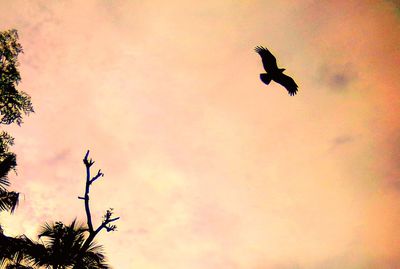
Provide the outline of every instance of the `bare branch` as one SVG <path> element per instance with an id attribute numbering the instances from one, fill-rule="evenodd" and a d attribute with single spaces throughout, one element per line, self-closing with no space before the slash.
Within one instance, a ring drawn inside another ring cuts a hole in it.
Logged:
<path id="1" fill-rule="evenodd" d="M 109 225 L 110 223 L 115 221 L 119 219 L 119 217 L 113 218 L 111 218 L 113 214 L 113 208 L 109 208 L 111 209 L 108 209 L 103 217 L 102 226 L 107 229 L 108 233 L 109 231 L 113 231 L 117 228 L 116 227 L 115 225 Z"/>
<path id="2" fill-rule="evenodd" d="M 116 218 L 111 219 L 107 222 L 110 223 L 119 219 L 120 219 L 120 217 L 116 217 Z"/>
<path id="3" fill-rule="evenodd" d="M 89 150 L 88 150 L 83 160 L 86 168 L 86 176 L 85 193 L 84 197 L 78 196 L 78 199 L 84 200 L 87 219 L 88 229 L 89 235 L 81 249 L 87 249 L 98 233 L 103 229 L 104 229 L 108 232 L 116 230 L 117 226 L 115 225 L 111 225 L 111 223 L 116 221 L 121 218 L 119 217 L 112 218 L 113 212 L 113 207 L 107 210 L 103 217 L 102 223 L 95 229 L 93 228 L 93 224 L 90 209 L 89 199 L 90 185 L 99 178 L 104 176 L 100 168 L 95 176 L 91 177 L 90 171 L 90 167 L 94 164 L 93 160 L 88 158 L 89 156 Z"/>
<path id="4" fill-rule="evenodd" d="M 101 225 L 97 228 L 95 232 L 96 234 L 100 232 L 103 228 L 106 229 L 107 232 L 114 231 L 116 230 L 117 226 L 115 225 L 108 225 L 112 222 L 116 221 L 121 218 L 120 217 L 116 217 L 116 218 L 104 220 Z"/>
<path id="5" fill-rule="evenodd" d="M 91 165 L 94 163 L 91 159 L 89 160 L 88 161 L 88 156 L 90 151 L 88 150 L 83 160 L 84 163 L 86 167 L 86 179 L 85 190 L 85 194 L 83 199 L 85 204 L 85 210 L 87 218 L 87 223 L 89 230 L 90 233 L 94 232 L 93 231 L 93 226 L 91 216 L 89 201 L 89 194 L 91 181 L 90 170 Z"/>
<path id="6" fill-rule="evenodd" d="M 101 169 L 99 169 L 98 173 L 95 175 L 97 176 L 95 176 L 91 179 L 89 183 L 91 184 L 100 177 L 103 177 L 104 175 L 101 171 Z"/>
<path id="7" fill-rule="evenodd" d="M 90 167 L 91 166 L 95 163 L 94 162 L 92 159 L 88 159 L 88 156 L 90 151 L 88 150 L 83 160 L 83 161 L 85 165 Z"/>
<path id="8" fill-rule="evenodd" d="M 90 150 L 87 150 L 87 153 L 85 154 L 84 161 L 84 163 L 86 159 L 87 160 Z"/>

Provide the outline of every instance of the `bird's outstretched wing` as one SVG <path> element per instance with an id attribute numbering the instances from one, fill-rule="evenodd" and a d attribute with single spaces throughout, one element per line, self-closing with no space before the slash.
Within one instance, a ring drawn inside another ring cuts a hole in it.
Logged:
<path id="1" fill-rule="evenodd" d="M 295 95 L 296 94 L 298 90 L 298 86 L 293 79 L 293 78 L 282 73 L 279 74 L 275 76 L 274 76 L 273 80 L 278 83 L 285 87 L 291 96 Z"/>
<path id="2" fill-rule="evenodd" d="M 261 46 L 257 46 L 256 48 L 255 46 L 255 51 L 261 56 L 264 68 L 267 72 L 278 69 L 276 61 L 276 59 L 269 50 Z"/>

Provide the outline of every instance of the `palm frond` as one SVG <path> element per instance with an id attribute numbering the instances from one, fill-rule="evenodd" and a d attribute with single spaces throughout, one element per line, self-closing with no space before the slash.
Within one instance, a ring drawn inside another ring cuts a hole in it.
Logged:
<path id="1" fill-rule="evenodd" d="M 0 189 L 0 211 L 10 211 L 12 214 L 18 205 L 19 199 L 19 193 L 15 192 L 9 192 L 3 189 Z"/>
<path id="2" fill-rule="evenodd" d="M 0 188 L 4 189 L 10 185 L 9 181 L 7 176 L 10 171 L 16 167 L 16 158 L 15 154 L 11 153 L 5 153 L 1 161 L 0 162 Z"/>

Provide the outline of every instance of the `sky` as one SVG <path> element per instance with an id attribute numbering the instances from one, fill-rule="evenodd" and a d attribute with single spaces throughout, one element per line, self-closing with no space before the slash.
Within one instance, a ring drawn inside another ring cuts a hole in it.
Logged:
<path id="1" fill-rule="evenodd" d="M 24 53 L 19 57 L 22 80 L 18 88 L 31 95 L 35 113 L 25 118 L 22 126 L 5 126 L 15 138 L 14 151 L 18 158 L 18 175 L 11 176 L 12 189 L 21 193 L 20 205 L 13 215 L 1 214 L 1 223 L 7 235 L 25 234 L 36 240 L 38 228 L 46 222 L 59 221 L 70 223 L 75 217 L 84 224 L 85 213 L 82 201 L 76 198 L 84 193 L 85 170 L 82 160 L 87 149 L 95 162 L 93 172 L 101 168 L 105 175 L 91 187 L 91 205 L 94 223 L 98 225 L 105 210 L 111 207 L 119 218 L 117 232 L 100 234 L 98 240 L 104 247 L 112 268 L 171 269 L 345 269 L 400 268 L 400 166 L 399 121 L 400 105 L 398 80 L 400 61 L 400 1 L 364 0 L 282 0 L 276 1 L 240 0 L 168 1 L 156 0 L 136 1 L 120 0 L 50 1 L 0 0 L 0 30 L 17 28 Z M 277 57 L 278 63 L 299 84 L 299 93 L 292 98 L 276 82 L 266 86 L 258 79 L 263 70 L 260 58 L 254 51 L 256 45 L 266 46 Z"/>

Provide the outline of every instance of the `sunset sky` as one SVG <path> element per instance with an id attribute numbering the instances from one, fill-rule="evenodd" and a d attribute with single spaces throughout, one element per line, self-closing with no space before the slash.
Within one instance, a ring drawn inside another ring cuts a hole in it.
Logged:
<path id="1" fill-rule="evenodd" d="M 12 189 L 21 193 L 20 205 L 13 216 L 2 212 L 0 221 L 7 235 L 25 234 L 36 240 L 38 228 L 46 222 L 59 220 L 69 224 L 76 216 L 82 223 L 86 221 L 83 201 L 76 198 L 84 193 L 85 170 L 82 160 L 88 148 L 94 161 L 94 172 L 101 168 L 105 175 L 92 186 L 91 198 L 94 223 L 98 225 L 105 210 L 112 207 L 119 219 L 117 232 L 100 234 L 97 241 L 104 246 L 110 264 L 116 269 L 392 269 L 400 268 L 400 63 L 400 1 L 366 0 L 204 0 L 200 1 L 156 0 L 93 0 L 55 1 L 0 0 L 0 30 L 17 29 L 25 52 L 19 57 L 22 80 L 18 88 L 30 94 L 36 112 L 25 118 L 22 126 L 5 127 L 15 138 L 14 151 L 18 158 L 18 174 L 11 177 Z M 278 65 L 299 84 L 299 94 L 291 98 L 282 87 L 273 82 L 268 87 L 259 80 L 259 73 L 264 72 L 260 57 L 253 51 L 256 45 L 264 45 L 277 57 Z"/>

